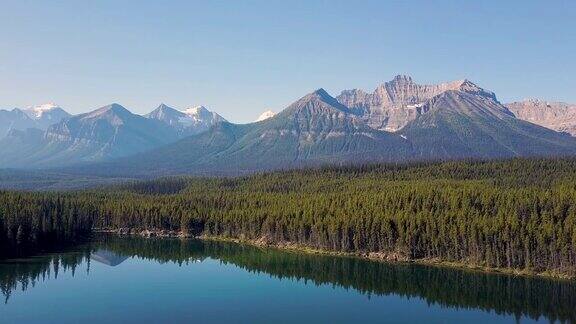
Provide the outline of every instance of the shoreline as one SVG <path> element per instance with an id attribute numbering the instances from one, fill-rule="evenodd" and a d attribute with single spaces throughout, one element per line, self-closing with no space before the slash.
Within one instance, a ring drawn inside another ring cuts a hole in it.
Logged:
<path id="1" fill-rule="evenodd" d="M 197 236 L 172 230 L 148 230 L 134 231 L 122 229 L 96 229 L 93 233 L 104 233 L 113 234 L 121 236 L 138 236 L 148 238 L 165 238 L 194 239 L 210 241 L 230 242 L 232 243 L 249 245 L 261 248 L 275 248 L 283 251 L 322 255 L 359 258 L 364 260 L 394 264 L 414 264 L 418 265 L 439 267 L 467 271 L 506 275 L 540 278 L 567 281 L 576 281 L 576 275 L 569 275 L 559 272 L 549 270 L 540 272 L 529 270 L 522 270 L 511 268 L 498 268 L 475 265 L 463 262 L 447 261 L 434 258 L 410 259 L 395 253 L 373 252 L 353 252 L 333 251 L 314 248 L 309 246 L 290 242 L 282 242 L 278 243 L 269 241 L 264 238 L 256 239 L 244 239 L 220 236 L 201 235 Z"/>

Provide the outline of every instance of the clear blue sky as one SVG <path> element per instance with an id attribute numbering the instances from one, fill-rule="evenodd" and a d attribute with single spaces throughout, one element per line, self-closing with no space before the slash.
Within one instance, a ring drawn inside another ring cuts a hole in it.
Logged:
<path id="1" fill-rule="evenodd" d="M 467 78 L 496 93 L 502 102 L 535 97 L 544 99 L 576 102 L 576 1 L 248 1 L 48 1 L 0 0 L 0 108 L 23 107 L 52 100 L 74 114 L 117 101 L 138 114 L 148 112 L 162 102 L 180 108 L 203 104 L 235 122 L 250 122 L 265 109 L 280 110 L 294 100 L 321 86 L 334 95 L 347 88 L 360 88 L 371 91 L 380 83 L 398 74 L 410 74 L 417 82 L 428 83 Z"/>

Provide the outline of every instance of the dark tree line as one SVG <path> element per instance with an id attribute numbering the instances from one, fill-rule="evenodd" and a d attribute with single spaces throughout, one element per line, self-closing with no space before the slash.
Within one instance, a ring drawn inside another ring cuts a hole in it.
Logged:
<path id="1" fill-rule="evenodd" d="M 199 234 L 258 240 L 273 244 L 294 243 L 325 250 L 368 253 L 373 252 L 401 259 L 436 259 L 482 266 L 553 272 L 572 276 L 576 275 L 576 160 L 517 159 L 505 161 L 481 162 L 450 162 L 431 164 L 393 165 L 374 165 L 355 167 L 327 168 L 269 173 L 237 178 L 214 178 L 210 179 L 174 178 L 117 186 L 104 190 L 69 193 L 0 192 L 0 254 L 5 255 L 47 242 L 73 240 L 92 228 L 170 229 Z"/>
<path id="2" fill-rule="evenodd" d="M 74 242 L 92 231 L 93 222 L 98 216 L 98 210 L 89 202 L 82 202 L 69 195 L 65 196 L 57 194 L 13 192 L 0 192 L 0 259 L 3 258 L 24 255 L 44 249 L 49 249 L 67 243 Z"/>

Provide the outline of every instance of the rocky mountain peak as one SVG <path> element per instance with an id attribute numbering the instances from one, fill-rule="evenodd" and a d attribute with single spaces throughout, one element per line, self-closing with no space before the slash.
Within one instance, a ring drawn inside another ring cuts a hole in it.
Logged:
<path id="1" fill-rule="evenodd" d="M 125 119 L 131 118 L 136 116 L 127 109 L 121 105 L 116 103 L 112 103 L 112 104 L 99 108 L 91 112 L 86 113 L 78 116 L 79 120 L 94 120 L 105 119 L 110 121 L 114 125 L 118 125 L 123 123 Z"/>
<path id="2" fill-rule="evenodd" d="M 157 120 L 162 121 L 170 125 L 174 125 L 178 124 L 180 119 L 187 116 L 183 113 L 163 103 L 158 106 L 158 107 L 148 114 L 144 115 L 144 117 Z"/>
<path id="3" fill-rule="evenodd" d="M 19 118 L 28 119 L 29 116 L 22 110 L 18 108 L 13 108 L 11 111 L 11 112 L 14 116 L 18 116 Z"/>
<path id="4" fill-rule="evenodd" d="M 372 128 L 389 131 L 397 131 L 424 112 L 422 108 L 427 101 L 438 95 L 447 91 L 460 91 L 481 96 L 497 102 L 495 94 L 487 91 L 466 79 L 437 84 L 425 85 L 415 83 L 409 75 L 397 75 L 390 81 L 380 84 L 371 94 L 358 89 L 345 90 L 337 97 L 338 101 L 359 114 Z"/>
<path id="5" fill-rule="evenodd" d="M 147 113 L 146 117 L 152 116 L 150 115 L 165 114 L 184 114 L 178 110 L 163 103 L 161 103 L 158 107 L 148 114 Z"/>
<path id="6" fill-rule="evenodd" d="M 199 106 L 191 107 L 184 110 L 183 112 L 188 115 L 196 115 L 209 114 L 211 113 L 205 106 L 201 105 Z"/>
<path id="7" fill-rule="evenodd" d="M 145 116 L 146 118 L 158 120 L 174 128 L 182 136 L 196 134 L 205 131 L 218 122 L 226 120 L 219 115 L 210 111 L 205 106 L 195 106 L 181 111 L 163 104 L 160 105 L 160 106 Z"/>
<path id="8" fill-rule="evenodd" d="M 323 89 L 318 89 L 297 100 L 273 118 L 265 121 L 276 126 L 281 125 L 282 132 L 288 132 L 292 134 L 296 129 L 309 135 L 311 140 L 320 134 L 336 133 L 342 130 L 338 129 L 348 127 L 352 129 L 356 127 L 355 113 L 339 102 L 331 96 Z"/>
<path id="9" fill-rule="evenodd" d="M 116 103 L 112 103 L 112 104 L 102 107 L 97 110 L 99 112 L 110 112 L 120 114 L 126 113 L 130 113 L 130 111 L 121 105 Z"/>
<path id="10" fill-rule="evenodd" d="M 391 82 L 390 80 L 389 83 L 414 83 L 411 76 L 405 75 L 396 75 Z"/>
<path id="11" fill-rule="evenodd" d="M 472 94 L 481 96 L 497 101 L 496 95 L 492 92 L 484 89 L 467 79 L 464 79 L 448 83 L 453 85 L 453 88 L 447 90 L 457 90 L 465 92 Z M 450 86 L 447 87 L 450 88 Z"/>
<path id="12" fill-rule="evenodd" d="M 549 105 L 548 101 L 541 100 L 537 98 L 532 98 L 524 101 L 526 103 L 534 105 Z"/>
<path id="13" fill-rule="evenodd" d="M 335 99 L 325 90 L 326 89 L 320 88 L 316 90 L 309 94 L 309 96 L 317 98 L 324 101 L 330 101 Z"/>
<path id="14" fill-rule="evenodd" d="M 370 94 L 361 89 L 350 89 L 348 90 L 343 90 L 341 93 L 341 95 L 353 96 L 358 97 L 363 97 Z"/>
<path id="15" fill-rule="evenodd" d="M 226 121 L 223 117 L 216 113 L 209 110 L 204 106 L 200 105 L 201 106 L 192 107 L 186 109 L 182 112 L 192 118 L 198 122 L 213 124 L 219 121 Z"/>
<path id="16" fill-rule="evenodd" d="M 155 109 L 160 110 L 165 110 L 174 109 L 172 108 L 167 105 L 163 103 L 162 103 Z"/>
<path id="17" fill-rule="evenodd" d="M 35 128 L 37 123 L 21 110 L 17 108 L 15 108 L 11 110 L 0 110 L 0 138 L 5 136 L 12 130 L 24 130 L 28 128 Z"/>
<path id="18" fill-rule="evenodd" d="M 117 103 L 113 103 L 111 104 L 105 107 L 107 107 L 111 110 L 116 112 L 125 111 L 129 111 L 126 108 L 121 105 Z"/>
<path id="19" fill-rule="evenodd" d="M 286 111 L 290 112 L 295 111 L 300 111 L 307 110 L 311 113 L 320 113 L 320 110 L 324 110 L 324 111 L 332 109 L 338 110 L 344 112 L 349 113 L 352 111 L 329 94 L 326 90 L 320 88 L 306 95 L 288 107 Z"/>
<path id="20" fill-rule="evenodd" d="M 46 129 L 50 126 L 63 120 L 70 117 L 71 115 L 59 106 L 53 103 L 48 103 L 30 107 L 23 111 L 35 122 L 35 127 L 42 129 Z"/>
<path id="21" fill-rule="evenodd" d="M 40 111 L 20 110 L 22 109 L 15 108 L 10 111 L 6 110 L 0 110 L 0 138 L 6 136 L 10 130 L 25 130 L 31 128 L 35 128 L 41 130 L 45 130 L 49 126 L 58 122 L 70 116 L 70 115 L 60 108 L 58 107 L 52 109 L 47 108 Z"/>

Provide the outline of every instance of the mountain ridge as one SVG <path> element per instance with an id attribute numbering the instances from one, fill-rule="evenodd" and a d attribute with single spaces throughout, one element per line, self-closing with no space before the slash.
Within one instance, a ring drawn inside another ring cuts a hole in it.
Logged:
<path id="1" fill-rule="evenodd" d="M 132 157 L 127 157 L 98 166 L 92 166 L 92 170 L 120 170 L 118 174 L 173 174 L 230 175 L 269 170 L 321 165 L 384 162 L 402 162 L 420 160 L 442 160 L 476 158 L 507 158 L 519 156 L 559 156 L 576 154 L 576 139 L 518 119 L 489 92 L 475 88 L 461 90 L 446 90 L 428 100 L 421 105 L 421 114 L 396 133 L 371 128 L 358 112 L 343 105 L 323 89 L 319 89 L 300 98 L 276 115 L 258 123 L 241 125 L 226 123 L 219 123 L 206 132 Z"/>
<path id="2" fill-rule="evenodd" d="M 535 99 L 529 99 L 527 100 L 509 103 L 505 105 L 507 107 L 513 112 L 516 117 L 560 132 L 565 132 L 573 136 L 576 136 L 576 104 L 572 104 L 563 102 L 546 101 Z"/>
<path id="3" fill-rule="evenodd" d="M 36 122 L 37 128 L 44 130 L 48 128 L 51 125 L 60 121 L 71 117 L 72 115 L 67 112 L 61 107 L 53 103 L 48 103 L 30 107 L 23 111 Z"/>
<path id="4" fill-rule="evenodd" d="M 426 101 L 446 91 L 453 90 L 458 90 L 490 98 L 497 101 L 496 97 L 494 93 L 483 89 L 466 79 L 459 80 L 432 85 L 423 85 L 415 83 L 410 76 L 402 75 L 397 75 L 390 81 L 382 83 L 375 89 L 373 93 L 368 93 L 360 89 L 346 90 L 343 91 L 335 98 L 340 102 L 358 113 L 371 127 L 382 130 L 391 131 L 396 131 L 404 127 L 407 123 L 416 118 L 422 113 L 421 108 Z"/>
<path id="5" fill-rule="evenodd" d="M 31 131 L 9 131 L 6 138 L 0 140 L 0 146 L 11 146 L 0 159 L 0 166 L 66 169 L 85 174 L 92 172 L 101 174 L 114 173 L 120 176 L 144 174 L 233 174 L 328 164 L 343 164 L 477 158 L 482 159 L 530 156 L 553 156 L 576 155 L 576 138 L 522 120 L 506 105 L 500 103 L 495 94 L 466 79 L 431 85 L 419 85 L 408 76 L 398 75 L 393 80 L 380 84 L 372 94 L 359 90 L 345 90 L 335 97 L 320 88 L 303 96 L 278 113 L 257 122 L 246 124 L 233 124 L 203 106 L 192 107 L 181 111 L 162 103 L 154 110 L 143 116 L 134 114 L 119 104 L 111 104 L 80 115 L 73 116 L 49 127 L 45 132 Z"/>
<path id="6" fill-rule="evenodd" d="M 72 116 L 60 107 L 53 104 L 44 104 L 25 109 L 15 108 L 8 110 L 0 110 L 0 139 L 6 137 L 13 130 L 25 131 L 27 129 L 34 128 L 42 130 L 46 130 L 49 126 L 62 120 Z"/>
<path id="7" fill-rule="evenodd" d="M 121 105 L 114 103 L 94 110 L 90 112 L 68 118 L 50 126 L 42 133 L 37 132 L 21 134 L 18 138 L 13 136 L 5 138 L 0 144 L 11 146 L 18 144 L 20 152 L 16 150 L 10 154 L 6 154 L 2 160 L 5 166 L 17 167 L 21 164 L 31 167 L 49 167 L 103 159 L 133 154 L 176 139 L 176 135 L 169 129 L 158 122 L 149 120 L 141 116 L 133 114 Z"/>
<path id="8" fill-rule="evenodd" d="M 190 107 L 182 111 L 176 109 L 168 106 L 162 103 L 158 107 L 148 114 L 144 115 L 146 118 L 158 120 L 176 128 L 179 133 L 183 136 L 185 136 L 197 134 L 207 130 L 216 123 L 222 121 L 226 121 L 223 117 L 216 113 L 209 110 L 203 106 Z"/>

